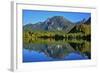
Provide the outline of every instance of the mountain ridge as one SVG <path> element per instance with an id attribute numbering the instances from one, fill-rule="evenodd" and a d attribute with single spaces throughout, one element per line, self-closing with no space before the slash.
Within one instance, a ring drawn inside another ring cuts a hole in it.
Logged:
<path id="1" fill-rule="evenodd" d="M 34 24 L 30 24 L 24 25 L 23 29 L 26 30 L 30 30 L 34 31 L 35 30 L 39 30 L 52 31 L 66 31 L 67 34 L 70 30 L 71 32 L 71 29 L 75 27 L 77 25 L 79 25 L 85 23 L 85 24 L 88 23 L 89 25 L 90 21 L 91 18 L 89 18 L 86 22 L 84 18 L 83 20 L 76 23 L 74 23 L 70 21 L 62 16 L 54 16 L 52 17 L 47 19 L 43 22 L 39 22 Z"/>

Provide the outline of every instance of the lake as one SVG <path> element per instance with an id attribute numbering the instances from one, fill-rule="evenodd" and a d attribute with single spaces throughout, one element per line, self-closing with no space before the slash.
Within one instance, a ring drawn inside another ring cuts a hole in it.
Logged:
<path id="1" fill-rule="evenodd" d="M 83 39 L 78 40 L 74 39 L 70 40 L 66 39 L 57 40 L 53 39 L 40 39 L 42 38 L 38 39 L 40 38 L 34 39 L 26 39 L 28 38 L 24 39 L 23 46 L 23 61 L 24 63 L 28 62 L 26 63 L 31 62 L 38 62 L 53 61 L 62 61 L 77 60 L 86 60 L 91 59 L 91 46 L 90 41 L 82 40 Z"/>

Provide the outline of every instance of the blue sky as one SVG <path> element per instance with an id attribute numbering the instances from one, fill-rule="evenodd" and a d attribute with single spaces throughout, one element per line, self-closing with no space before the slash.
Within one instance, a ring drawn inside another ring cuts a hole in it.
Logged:
<path id="1" fill-rule="evenodd" d="M 63 12 L 49 11 L 44 11 L 30 10 L 23 10 L 22 19 L 23 17 L 23 25 L 30 24 L 28 23 L 33 23 L 33 24 L 38 22 L 42 22 L 46 20 L 48 18 L 55 16 L 62 16 L 69 20 L 73 22 L 77 22 L 85 18 L 86 19 L 88 19 L 91 15 L 91 13 L 84 13 L 80 12 L 82 13 L 78 12 Z"/>

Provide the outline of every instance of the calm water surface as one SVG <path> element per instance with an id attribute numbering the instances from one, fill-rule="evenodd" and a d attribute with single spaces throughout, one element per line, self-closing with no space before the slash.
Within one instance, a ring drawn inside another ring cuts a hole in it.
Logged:
<path id="1" fill-rule="evenodd" d="M 58 42 L 60 41 L 56 41 L 56 43 L 49 43 L 51 42 L 47 43 L 48 42 L 44 43 L 35 43 L 31 42 L 25 43 L 23 45 L 23 62 L 34 62 L 49 61 L 58 61 L 67 60 L 65 61 L 70 60 L 84 60 L 91 59 L 91 52 L 90 47 L 91 49 L 90 44 L 91 43 L 86 41 L 75 43 L 76 42 L 67 43 L 69 42 L 64 43 L 66 42 L 63 43 L 61 40 L 59 44 Z"/>

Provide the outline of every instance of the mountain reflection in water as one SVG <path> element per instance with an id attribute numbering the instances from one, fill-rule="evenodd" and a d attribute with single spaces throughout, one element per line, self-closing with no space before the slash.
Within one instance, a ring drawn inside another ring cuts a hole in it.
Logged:
<path id="1" fill-rule="evenodd" d="M 71 41 L 70 39 L 70 42 L 65 40 L 63 40 L 55 41 L 51 39 L 52 40 L 48 39 L 42 40 L 38 39 L 32 40 L 33 39 L 29 40 L 26 42 L 26 40 L 23 44 L 23 62 L 33 62 L 48 61 L 55 61 L 70 60 L 82 60 L 91 59 L 91 51 L 90 47 L 91 49 L 90 45 L 91 46 L 89 41 L 81 40 L 77 40 Z M 76 41 L 78 42 L 75 42 Z"/>

